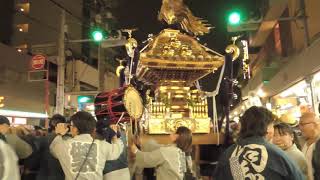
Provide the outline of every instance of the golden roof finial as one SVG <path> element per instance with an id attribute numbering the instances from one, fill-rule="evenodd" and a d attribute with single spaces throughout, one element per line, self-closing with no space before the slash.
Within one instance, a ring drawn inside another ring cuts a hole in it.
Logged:
<path id="1" fill-rule="evenodd" d="M 180 27 L 186 31 L 186 32 L 191 33 L 195 35 L 203 35 L 209 33 L 211 28 L 212 28 L 211 25 L 206 23 L 206 21 L 194 16 L 190 10 L 183 2 L 183 0 L 162 0 L 162 4 L 158 17 L 159 21 L 163 20 L 169 24 L 170 25 L 178 23 L 182 26 Z"/>

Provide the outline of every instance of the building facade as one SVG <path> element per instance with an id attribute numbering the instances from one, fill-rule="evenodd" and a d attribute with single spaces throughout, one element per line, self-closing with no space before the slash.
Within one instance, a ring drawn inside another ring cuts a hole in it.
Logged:
<path id="1" fill-rule="evenodd" d="M 245 86 L 242 91 L 243 96 L 251 97 L 258 96 L 266 106 L 271 109 L 280 116 L 288 115 L 290 114 L 292 121 L 297 119 L 304 111 L 314 111 L 318 113 L 319 96 L 317 90 L 319 90 L 319 79 L 320 63 L 319 59 L 320 45 L 320 24 L 317 22 L 320 17 L 320 13 L 317 8 L 320 6 L 320 1 L 316 0 L 284 0 L 280 1 L 274 1 L 269 7 L 257 32 L 252 33 L 250 37 L 250 46 L 259 49 L 255 54 L 250 54 L 251 65 L 252 69 L 252 77 Z M 304 21 L 304 11 L 306 16 Z"/>
<path id="2" fill-rule="evenodd" d="M 0 74 L 2 83 L 0 84 L 1 88 L 0 95 L 4 97 L 4 107 L 0 108 L 0 113 L 9 116 L 14 121 L 15 117 L 26 119 L 20 122 L 26 122 L 31 118 L 42 119 L 53 114 L 55 108 L 58 65 L 57 67 L 58 45 L 58 41 L 60 34 L 62 8 L 66 11 L 65 23 L 64 27 L 65 33 L 65 43 L 66 69 L 65 78 L 66 106 L 68 106 L 67 96 L 72 93 L 75 97 L 83 91 L 97 92 L 99 88 L 99 80 L 98 59 L 108 61 L 115 61 L 111 58 L 117 53 L 109 49 L 101 49 L 100 58 L 98 58 L 97 48 L 97 44 L 89 42 L 89 47 L 83 43 L 72 43 L 68 40 L 81 40 L 89 38 L 88 32 L 91 26 L 92 17 L 94 17 L 94 4 L 85 1 L 73 0 L 69 1 L 59 0 L 15 0 L 12 5 L 12 30 L 11 37 L 7 38 L 6 44 L 1 44 L 0 48 L 1 60 L 0 64 L 1 70 Z M 46 91 L 45 81 L 30 82 L 28 79 L 28 71 L 30 71 L 30 62 L 33 55 L 40 54 L 45 55 L 49 65 L 49 90 Z M 118 79 L 115 74 L 115 67 L 109 65 L 114 63 L 105 62 L 105 66 L 102 77 L 104 77 L 103 90 L 109 90 L 119 86 Z M 46 112 L 46 103 L 49 103 L 49 112 Z M 91 12 L 90 17 L 86 16 L 87 11 Z M 49 102 L 45 98 L 48 91 Z M 78 105 L 73 105 L 75 109 Z M 89 54 L 83 51 L 89 52 Z"/>

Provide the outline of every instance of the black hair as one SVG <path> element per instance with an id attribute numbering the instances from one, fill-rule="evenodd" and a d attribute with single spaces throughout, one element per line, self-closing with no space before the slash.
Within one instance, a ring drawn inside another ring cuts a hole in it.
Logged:
<path id="1" fill-rule="evenodd" d="M 287 135 L 287 134 L 293 137 L 293 143 L 296 144 L 299 149 L 301 148 L 301 146 L 298 140 L 297 134 L 290 125 L 289 125 L 285 123 L 278 123 L 274 125 L 274 130 L 278 132 L 280 136 Z"/>
<path id="2" fill-rule="evenodd" d="M 105 140 L 110 143 L 111 143 L 112 138 L 116 135 L 116 132 L 109 127 L 110 124 L 108 120 L 100 119 L 97 122 L 96 127 L 96 131 L 97 135 L 101 140 Z"/>
<path id="3" fill-rule="evenodd" d="M 66 123 L 66 119 L 63 115 L 59 114 L 55 114 L 50 118 L 49 125 L 49 132 L 50 132 L 54 131 L 56 126 L 58 125 L 56 124 L 62 123 Z"/>
<path id="4" fill-rule="evenodd" d="M 0 115 L 0 126 L 2 124 L 6 124 L 10 126 L 10 122 L 8 118 L 4 116 Z"/>
<path id="5" fill-rule="evenodd" d="M 90 134 L 94 132 L 96 125 L 96 121 L 94 117 L 89 113 L 84 111 L 80 111 L 78 112 L 72 116 L 71 116 L 70 120 L 73 124 L 73 126 L 77 128 L 79 132 L 79 134 Z"/>
<path id="6" fill-rule="evenodd" d="M 266 135 L 268 126 L 269 125 L 277 118 L 272 114 L 272 112 L 267 109 L 263 107 L 252 106 L 252 107 L 245 111 L 243 115 L 240 119 L 241 128 L 240 130 L 239 137 L 241 138 L 245 138 L 249 137 L 258 136 L 262 137 Z"/>
<path id="7" fill-rule="evenodd" d="M 284 123 L 279 123 L 274 125 L 274 129 L 278 131 L 281 136 L 288 134 L 292 136 L 294 135 L 294 131 L 293 130 L 288 124 Z"/>

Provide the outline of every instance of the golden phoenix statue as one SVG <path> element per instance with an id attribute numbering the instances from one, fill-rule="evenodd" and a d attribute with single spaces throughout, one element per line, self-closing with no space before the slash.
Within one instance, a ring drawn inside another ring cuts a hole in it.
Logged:
<path id="1" fill-rule="evenodd" d="M 170 25 L 175 24 L 180 24 L 181 26 L 186 32 L 191 33 L 197 36 L 198 35 L 203 35 L 210 32 L 211 27 L 209 23 L 208 25 L 206 21 L 200 18 L 194 16 L 190 10 L 183 2 L 183 0 L 163 0 L 161 8 L 159 13 L 158 18 L 161 22 L 163 20 L 166 22 Z"/>

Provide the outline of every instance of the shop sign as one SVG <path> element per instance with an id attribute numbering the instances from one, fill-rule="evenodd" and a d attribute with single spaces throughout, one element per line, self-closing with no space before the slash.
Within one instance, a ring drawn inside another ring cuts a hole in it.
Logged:
<path id="1" fill-rule="evenodd" d="M 31 66 L 33 70 L 39 70 L 43 69 L 46 61 L 46 57 L 40 54 L 33 56 L 31 60 Z"/>

